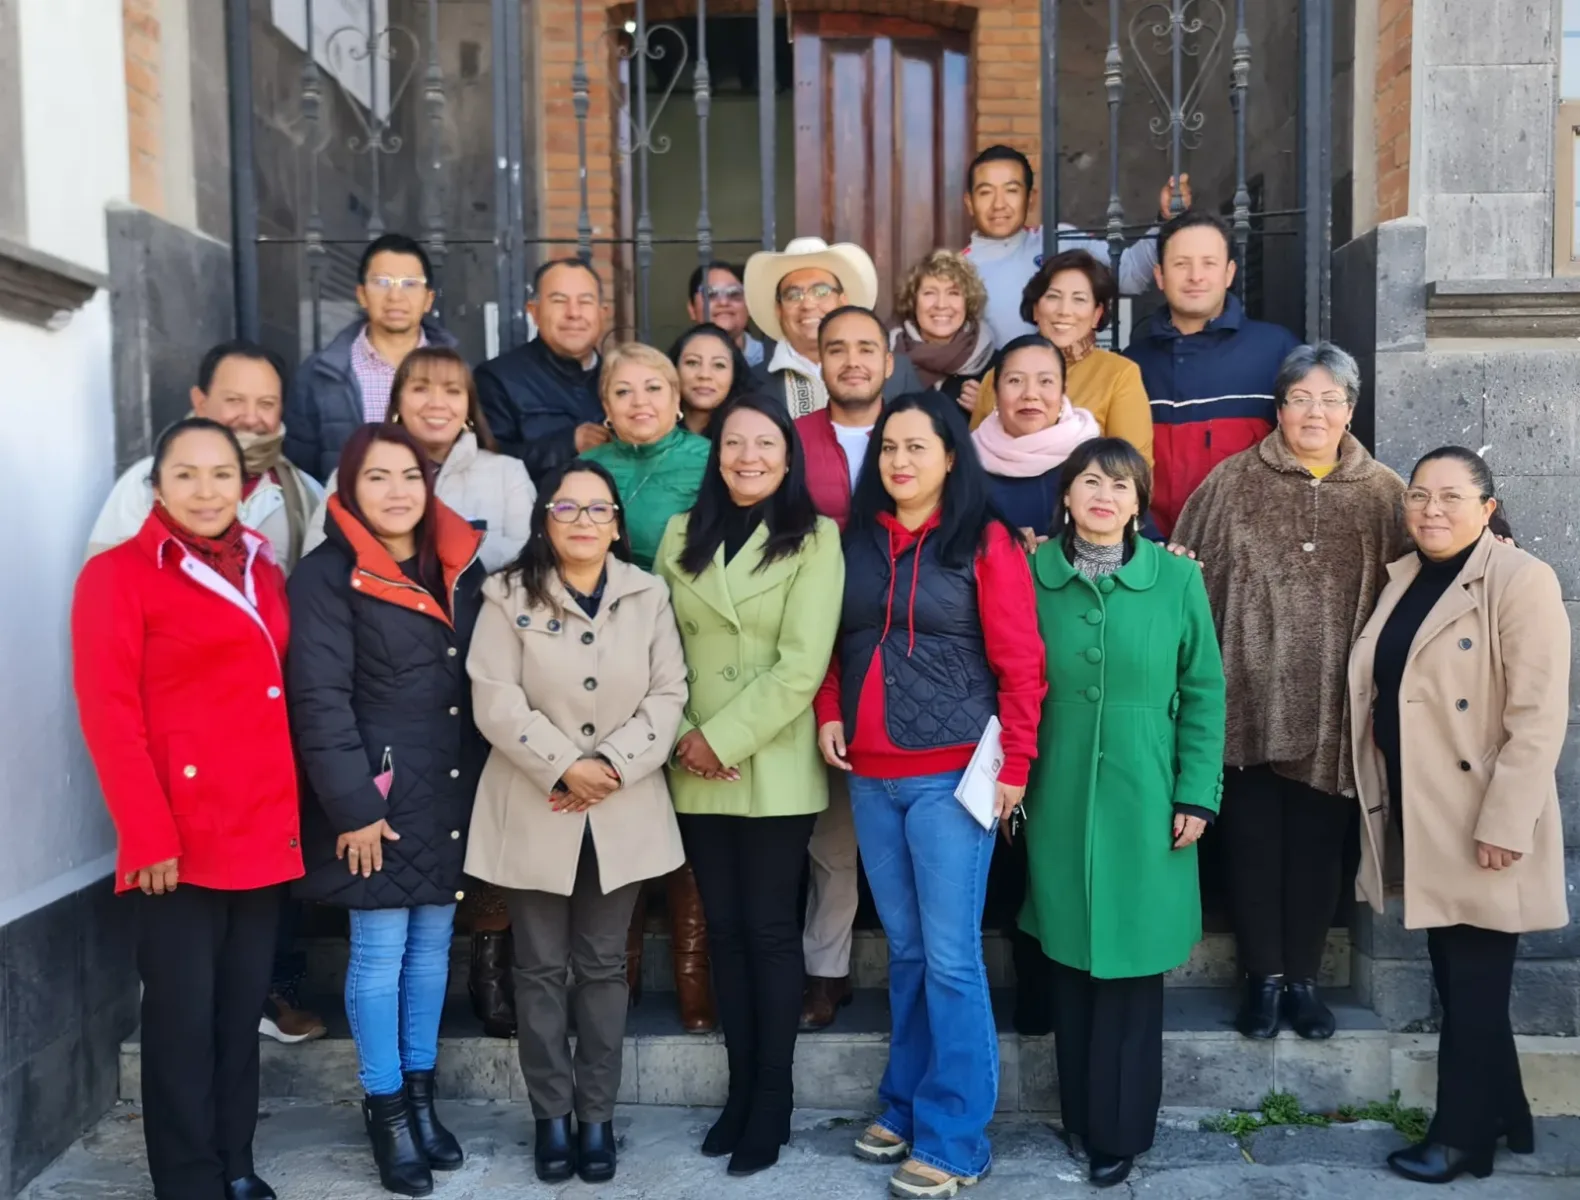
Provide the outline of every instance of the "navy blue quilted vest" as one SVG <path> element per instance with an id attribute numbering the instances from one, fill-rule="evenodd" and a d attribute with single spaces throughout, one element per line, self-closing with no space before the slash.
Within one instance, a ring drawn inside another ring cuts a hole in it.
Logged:
<path id="1" fill-rule="evenodd" d="M 854 737 L 857 705 L 876 650 L 881 649 L 887 731 L 891 742 L 901 750 L 920 751 L 976 744 L 997 706 L 997 680 L 987 660 L 977 601 L 974 564 L 952 569 L 939 562 L 935 531 L 921 541 L 919 568 L 915 543 L 890 562 L 888 532 L 879 526 L 847 538 L 845 586 L 841 624 L 841 705 L 847 740 Z M 894 582 L 890 617 L 891 575 Z"/>

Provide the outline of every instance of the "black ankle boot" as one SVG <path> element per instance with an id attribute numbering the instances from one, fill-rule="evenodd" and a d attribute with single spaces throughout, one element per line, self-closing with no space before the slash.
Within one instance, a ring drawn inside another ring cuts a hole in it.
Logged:
<path id="1" fill-rule="evenodd" d="M 1089 1153 L 1089 1180 L 1095 1187 L 1104 1188 L 1115 1186 L 1125 1181 L 1130 1174 L 1133 1164 L 1133 1157 L 1108 1155 L 1092 1149 Z"/>
<path id="2" fill-rule="evenodd" d="M 487 1036 L 501 1039 L 515 1036 L 517 1027 L 511 970 L 510 935 L 508 931 L 483 931 L 472 934 L 468 990 L 473 1009 Z"/>
<path id="3" fill-rule="evenodd" d="M 460 1168 L 464 1161 L 464 1154 L 456 1138 L 439 1120 L 434 1103 L 434 1071 L 405 1073 L 405 1094 L 417 1143 L 423 1152 L 432 1170 L 447 1171 Z"/>
<path id="4" fill-rule="evenodd" d="M 1310 1040 L 1326 1040 L 1332 1036 L 1336 1028 L 1336 1021 L 1331 1011 L 1319 996 L 1315 983 L 1310 978 L 1286 981 L 1283 1000 L 1283 1011 L 1293 1029 L 1300 1037 Z"/>
<path id="5" fill-rule="evenodd" d="M 427 1161 L 417 1141 L 405 1093 L 401 1091 L 390 1095 L 365 1095 L 363 1103 L 364 1119 L 382 1185 L 387 1191 L 410 1197 L 426 1197 L 433 1192 L 433 1178 Z"/>
<path id="6" fill-rule="evenodd" d="M 1253 976 L 1246 979 L 1243 1003 L 1235 1021 L 1236 1027 L 1245 1037 L 1262 1040 L 1276 1038 L 1279 1029 L 1280 1009 L 1285 984 L 1281 977 L 1267 977 Z"/>
<path id="7" fill-rule="evenodd" d="M 701 1153 L 707 1157 L 721 1157 L 733 1154 L 744 1130 L 751 1112 L 750 1093 L 743 1090 L 731 1092 L 719 1117 L 706 1134 L 701 1145 Z"/>
<path id="8" fill-rule="evenodd" d="M 1494 1152 L 1493 1147 L 1487 1146 L 1472 1153 L 1438 1143 L 1425 1142 L 1391 1153 L 1387 1160 L 1390 1168 L 1405 1178 L 1417 1182 L 1436 1184 L 1450 1183 L 1462 1174 L 1468 1173 L 1479 1179 L 1492 1175 Z"/>
<path id="9" fill-rule="evenodd" d="M 1535 1145 L 1534 1126 L 1531 1114 L 1528 1110 L 1519 1117 L 1504 1120 L 1500 1126 L 1500 1134 L 1506 1141 L 1507 1149 L 1512 1153 L 1523 1155 L 1535 1154 Z"/>
<path id="10" fill-rule="evenodd" d="M 596 1122 L 578 1122 L 577 1140 L 578 1144 L 577 1171 L 583 1182 L 590 1184 L 607 1182 L 614 1177 L 616 1169 L 616 1142 L 612 1121 Z"/>
<path id="11" fill-rule="evenodd" d="M 728 1174 L 737 1177 L 752 1175 L 777 1164 L 780 1148 L 789 1142 L 789 1127 L 792 1105 L 790 1096 L 759 1091 L 752 1099 L 751 1113 L 741 1134 L 727 1168 Z"/>
<path id="12" fill-rule="evenodd" d="M 560 1117 L 535 1120 L 534 1160 L 537 1177 L 545 1183 L 557 1183 L 567 1181 L 576 1171 L 576 1157 L 571 1138 L 570 1115 Z"/>
<path id="13" fill-rule="evenodd" d="M 226 1183 L 226 1200 L 277 1200 L 276 1194 L 270 1186 L 254 1173 Z"/>

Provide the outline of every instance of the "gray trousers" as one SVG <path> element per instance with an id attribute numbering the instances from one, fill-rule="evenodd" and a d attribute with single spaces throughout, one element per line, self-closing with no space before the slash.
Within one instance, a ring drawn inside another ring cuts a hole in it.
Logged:
<path id="1" fill-rule="evenodd" d="M 858 847 L 845 772 L 829 768 L 829 806 L 817 816 L 809 846 L 810 874 L 803 937 L 803 956 L 807 976 L 838 978 L 849 975 L 853 941 L 853 925 L 858 911 Z"/>
<path id="2" fill-rule="evenodd" d="M 600 889 L 596 855 L 590 835 L 584 838 L 572 895 L 564 896 L 533 890 L 505 890 L 514 943 L 514 977 L 520 1063 L 535 1118 L 550 1119 L 574 1113 L 580 1122 L 611 1121 L 621 1078 L 622 1048 L 628 1002 L 626 970 L 626 937 L 641 884 L 633 883 L 605 895 Z M 569 1033 L 573 1017 L 577 1045 L 572 1056 Z"/>

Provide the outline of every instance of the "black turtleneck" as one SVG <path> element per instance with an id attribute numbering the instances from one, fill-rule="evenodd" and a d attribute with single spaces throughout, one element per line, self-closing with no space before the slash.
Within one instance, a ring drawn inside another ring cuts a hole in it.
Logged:
<path id="1" fill-rule="evenodd" d="M 724 518 L 724 538 L 723 542 L 726 564 L 730 563 L 745 545 L 755 531 L 762 518 L 761 506 L 748 507 L 731 504 Z"/>
<path id="2" fill-rule="evenodd" d="M 1373 713 L 1373 737 L 1385 760 L 1394 821 L 1402 818 L 1400 744 L 1400 690 L 1407 660 L 1416 635 L 1427 616 L 1458 577 L 1478 543 L 1473 543 L 1448 560 L 1434 561 L 1418 554 L 1420 570 L 1390 614 L 1378 636 L 1373 673 L 1377 693 Z"/>

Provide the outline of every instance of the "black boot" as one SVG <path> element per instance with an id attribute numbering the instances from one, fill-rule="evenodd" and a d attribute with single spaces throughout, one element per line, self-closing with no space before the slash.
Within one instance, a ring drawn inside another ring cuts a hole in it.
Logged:
<path id="1" fill-rule="evenodd" d="M 616 1139 L 611 1121 L 597 1122 L 578 1122 L 577 1138 L 578 1146 L 578 1173 L 583 1182 L 590 1184 L 607 1182 L 614 1177 L 616 1169 Z"/>
<path id="2" fill-rule="evenodd" d="M 426 1159 L 417 1141 L 405 1094 L 401 1092 L 383 1096 L 365 1095 L 363 1103 L 363 1114 L 382 1185 L 387 1191 L 410 1197 L 426 1197 L 433 1192 L 433 1178 Z"/>
<path id="3" fill-rule="evenodd" d="M 1253 976 L 1247 978 L 1243 1003 L 1235 1021 L 1236 1027 L 1245 1037 L 1262 1040 L 1275 1038 L 1278 1034 L 1284 985 L 1282 977 L 1263 977 Z"/>
<path id="4" fill-rule="evenodd" d="M 1332 1036 L 1336 1027 L 1336 1021 L 1331 1011 L 1319 996 L 1314 981 L 1307 979 L 1289 980 L 1285 985 L 1283 1004 L 1284 1013 L 1293 1029 L 1300 1037 L 1310 1040 L 1326 1040 Z"/>
<path id="5" fill-rule="evenodd" d="M 254 1173 L 226 1183 L 226 1200 L 277 1200 L 276 1194 L 270 1186 Z"/>
<path id="6" fill-rule="evenodd" d="M 434 1104 L 434 1071 L 405 1073 L 405 1089 L 408 1106 L 416 1139 L 432 1170 L 445 1171 L 458 1169 L 464 1163 L 464 1154 L 456 1138 L 440 1122 Z"/>
<path id="7" fill-rule="evenodd" d="M 1089 1180 L 1095 1187 L 1104 1188 L 1115 1186 L 1125 1181 L 1131 1171 L 1133 1164 L 1133 1156 L 1114 1156 L 1091 1150 L 1089 1154 Z"/>
<path id="8" fill-rule="evenodd" d="M 535 1120 L 534 1159 L 537 1177 L 545 1183 L 557 1183 L 567 1181 L 576 1171 L 576 1157 L 571 1138 L 570 1115 L 555 1118 Z"/>
<path id="9" fill-rule="evenodd" d="M 1528 1109 L 1518 1117 L 1504 1120 L 1500 1126 L 1500 1136 L 1505 1137 L 1507 1149 L 1513 1154 L 1528 1155 L 1535 1153 L 1534 1123 Z"/>
<path id="10" fill-rule="evenodd" d="M 1437 1143 L 1425 1142 L 1391 1153 L 1387 1159 L 1389 1167 L 1404 1178 L 1417 1182 L 1436 1184 L 1448 1183 L 1468 1172 L 1476 1178 L 1486 1178 L 1492 1174 L 1494 1153 L 1493 1146 L 1487 1146 L 1477 1151 L 1469 1152 Z"/>
<path id="11" fill-rule="evenodd" d="M 738 1177 L 751 1175 L 777 1164 L 780 1148 L 789 1142 L 789 1126 L 793 1100 L 789 1093 L 765 1092 L 759 1089 L 752 1098 L 751 1112 L 726 1169 L 729 1175 Z"/>
<path id="12" fill-rule="evenodd" d="M 510 936 L 508 931 L 483 931 L 472 934 L 468 990 L 474 1012 L 488 1037 L 509 1038 L 515 1036 L 517 1029 L 510 961 Z"/>
<path id="13" fill-rule="evenodd" d="M 732 1089 L 721 1114 L 705 1136 L 701 1146 L 701 1153 L 708 1157 L 721 1157 L 733 1154 L 744 1130 L 751 1111 L 751 1096 L 746 1088 L 738 1090 Z"/>
<path id="14" fill-rule="evenodd" d="M 1010 931 L 1013 962 L 1017 980 L 1012 1025 L 1019 1036 L 1046 1036 L 1053 1030 L 1051 969 L 1038 941 L 1017 928 Z"/>

